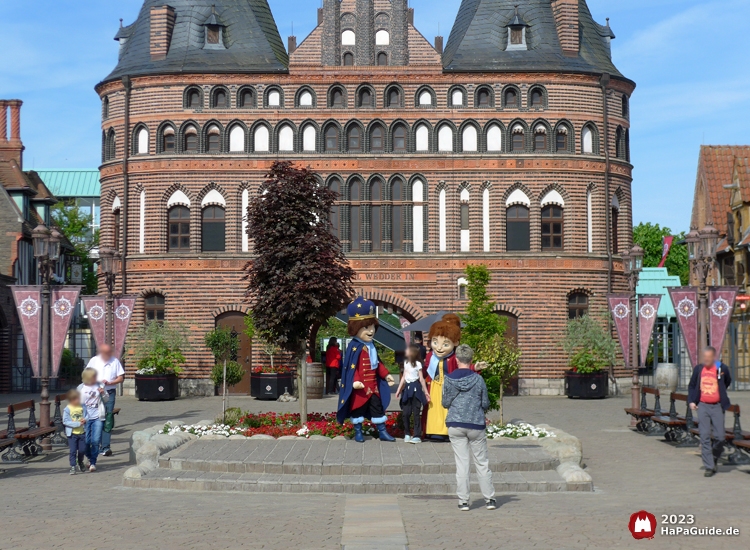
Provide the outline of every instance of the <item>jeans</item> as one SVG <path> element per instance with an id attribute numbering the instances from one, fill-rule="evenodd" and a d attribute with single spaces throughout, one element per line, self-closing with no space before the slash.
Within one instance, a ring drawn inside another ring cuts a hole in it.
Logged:
<path id="1" fill-rule="evenodd" d="M 422 404 L 418 397 L 413 396 L 404 403 L 402 403 L 402 418 L 406 435 L 421 438 L 421 423 L 422 425 L 421 412 Z M 411 426 L 412 417 L 413 419 L 413 434 Z"/>
<path id="2" fill-rule="evenodd" d="M 100 452 L 103 453 L 108 450 L 110 450 L 111 444 L 111 433 L 102 432 L 101 441 L 101 445 Z M 107 390 L 109 398 L 108 402 L 105 405 L 105 409 L 107 413 L 111 413 L 114 409 L 116 396 L 116 389 Z"/>
<path id="3" fill-rule="evenodd" d="M 457 495 L 461 503 L 468 503 L 470 498 L 470 469 L 472 457 L 474 463 L 481 492 L 486 500 L 494 498 L 495 494 L 492 472 L 489 467 L 489 463 L 487 455 L 487 443 L 485 430 L 449 427 L 448 430 L 451 444 L 454 452 L 456 465 Z"/>
<path id="4" fill-rule="evenodd" d="M 708 470 L 712 470 L 717 466 L 714 453 L 720 455 L 722 449 L 725 442 L 725 421 L 724 412 L 720 403 L 710 404 L 702 402 L 698 404 L 698 416 L 701 453 L 704 467 Z"/>
<path id="5" fill-rule="evenodd" d="M 83 465 L 83 460 L 86 453 L 86 435 L 85 432 L 82 434 L 72 434 L 68 436 L 69 450 L 69 461 L 71 467 L 75 467 L 77 462 Z"/>
<path id="6" fill-rule="evenodd" d="M 95 465 L 99 454 L 99 449 L 101 442 L 104 421 L 97 419 L 87 420 L 85 427 L 86 456 L 89 460 L 91 465 Z"/>

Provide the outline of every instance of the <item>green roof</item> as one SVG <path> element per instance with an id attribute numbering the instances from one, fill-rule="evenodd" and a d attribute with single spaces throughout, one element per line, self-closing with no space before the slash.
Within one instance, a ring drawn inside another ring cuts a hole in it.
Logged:
<path id="1" fill-rule="evenodd" d="M 681 282 L 679 276 L 672 276 L 668 275 L 667 268 L 644 268 L 641 273 L 637 287 L 637 294 L 663 295 L 658 310 L 658 317 L 667 317 L 674 318 L 676 315 L 667 288 L 681 286 Z"/>
<path id="2" fill-rule="evenodd" d="M 51 192 L 58 198 L 69 198 L 100 197 L 100 191 L 99 170 L 37 170 L 36 172 Z"/>

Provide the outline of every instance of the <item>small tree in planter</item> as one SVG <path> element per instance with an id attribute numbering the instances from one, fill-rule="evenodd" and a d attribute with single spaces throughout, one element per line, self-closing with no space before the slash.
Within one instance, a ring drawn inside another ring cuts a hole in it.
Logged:
<path id="1" fill-rule="evenodd" d="M 477 355 L 478 359 L 487 363 L 487 368 L 481 372 L 486 384 L 491 405 L 489 410 L 499 410 L 499 424 L 503 425 L 503 395 L 511 380 L 519 374 L 521 351 L 515 343 L 499 335 L 495 336 L 478 344 Z"/>
<path id="2" fill-rule="evenodd" d="M 177 397 L 178 389 L 177 377 L 182 371 L 181 365 L 186 362 L 183 352 L 190 349 L 186 329 L 179 325 L 173 325 L 163 322 L 152 321 L 140 327 L 135 333 L 132 338 L 134 358 L 138 369 L 135 376 L 137 397 L 142 400 L 170 400 Z"/>
<path id="3" fill-rule="evenodd" d="M 584 316 L 568 321 L 565 336 L 561 344 L 568 357 L 571 370 L 566 374 L 566 392 L 569 397 L 578 397 L 589 398 L 606 397 L 608 388 L 606 369 L 615 364 L 617 344 L 610 334 L 604 329 L 604 324 L 588 316 Z"/>
<path id="4" fill-rule="evenodd" d="M 215 329 L 207 333 L 204 338 L 205 345 L 212 351 L 215 358 L 215 365 L 212 371 L 211 377 L 216 386 L 222 386 L 223 406 L 223 416 L 226 416 L 226 394 L 227 388 L 238 384 L 244 376 L 245 372 L 241 365 L 231 358 L 237 358 L 239 346 L 239 341 L 237 335 L 232 333 L 229 327 L 216 327 Z"/>

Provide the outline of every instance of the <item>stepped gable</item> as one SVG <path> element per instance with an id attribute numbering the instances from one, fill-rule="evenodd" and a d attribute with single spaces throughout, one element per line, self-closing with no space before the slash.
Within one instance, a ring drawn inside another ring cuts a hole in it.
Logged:
<path id="1" fill-rule="evenodd" d="M 165 38 L 165 56 L 155 56 L 151 28 L 152 8 L 157 11 L 166 9 L 164 0 L 145 0 L 136 22 L 120 29 L 115 39 L 121 41 L 121 50 L 119 63 L 113 72 L 105 78 L 105 82 L 127 76 L 182 73 L 262 73 L 287 72 L 288 57 L 267 0 L 170 0 L 167 5 L 174 10 L 173 28 L 160 35 L 159 39 Z M 205 23 L 217 22 L 224 26 L 223 39 L 225 48 L 205 47 Z M 167 15 L 164 20 L 167 27 L 172 22 Z"/>
<path id="2" fill-rule="evenodd" d="M 460 7 L 443 55 L 443 67 L 449 71 L 537 71 L 605 73 L 624 78 L 612 62 L 609 41 L 615 37 L 609 26 L 600 25 L 594 21 L 585 0 L 463 0 Z M 526 25 L 526 40 L 528 49 L 506 50 L 509 30 L 506 26 L 515 18 L 515 5 L 522 20 Z M 570 32 L 571 25 L 579 27 L 578 41 Z M 575 6 L 578 2 L 578 19 L 575 18 Z M 565 43 L 565 50 L 561 42 L 561 35 Z"/>

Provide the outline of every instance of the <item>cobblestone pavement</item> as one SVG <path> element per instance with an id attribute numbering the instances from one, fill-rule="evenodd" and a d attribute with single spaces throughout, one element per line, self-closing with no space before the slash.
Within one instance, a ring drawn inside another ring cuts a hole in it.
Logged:
<path id="1" fill-rule="evenodd" d="M 631 433 L 623 409 L 630 401 L 624 397 L 592 402 L 549 397 L 505 399 L 506 419 L 519 419 L 558 427 L 582 439 L 585 465 L 595 480 L 596 493 L 500 495 L 498 511 L 488 512 L 476 501 L 471 512 L 459 514 L 453 497 L 406 495 L 397 497 L 410 550 L 434 550 L 464 548 L 571 548 L 685 548 L 729 549 L 750 547 L 750 526 L 747 521 L 750 499 L 750 467 L 721 467 L 716 477 L 704 479 L 696 449 L 676 449 L 657 438 Z M 114 457 L 101 459 L 99 473 L 68 476 L 66 451 L 54 451 L 23 466 L 7 465 L 0 477 L 0 549 L 23 549 L 84 547 L 93 549 L 170 548 L 224 548 L 329 550 L 340 548 L 346 505 L 345 495 L 197 493 L 128 489 L 122 488 L 122 474 L 128 462 L 127 442 L 130 432 L 170 419 L 199 420 L 216 416 L 221 410 L 220 398 L 186 399 L 168 403 L 141 403 L 126 397 L 117 399 L 122 410 L 113 437 Z M 630 514 L 644 508 L 660 518 L 662 514 L 695 514 L 697 526 L 740 527 L 741 536 L 729 538 L 657 538 L 651 542 L 634 541 L 626 529 Z M 235 396 L 229 404 L 251 410 L 296 411 L 297 404 L 266 403 Z M 735 393 L 730 397 L 745 410 L 750 410 L 750 393 Z M 311 410 L 330 411 L 336 402 L 331 398 L 311 403 Z M 1 395 L 0 408 L 26 397 Z"/>

